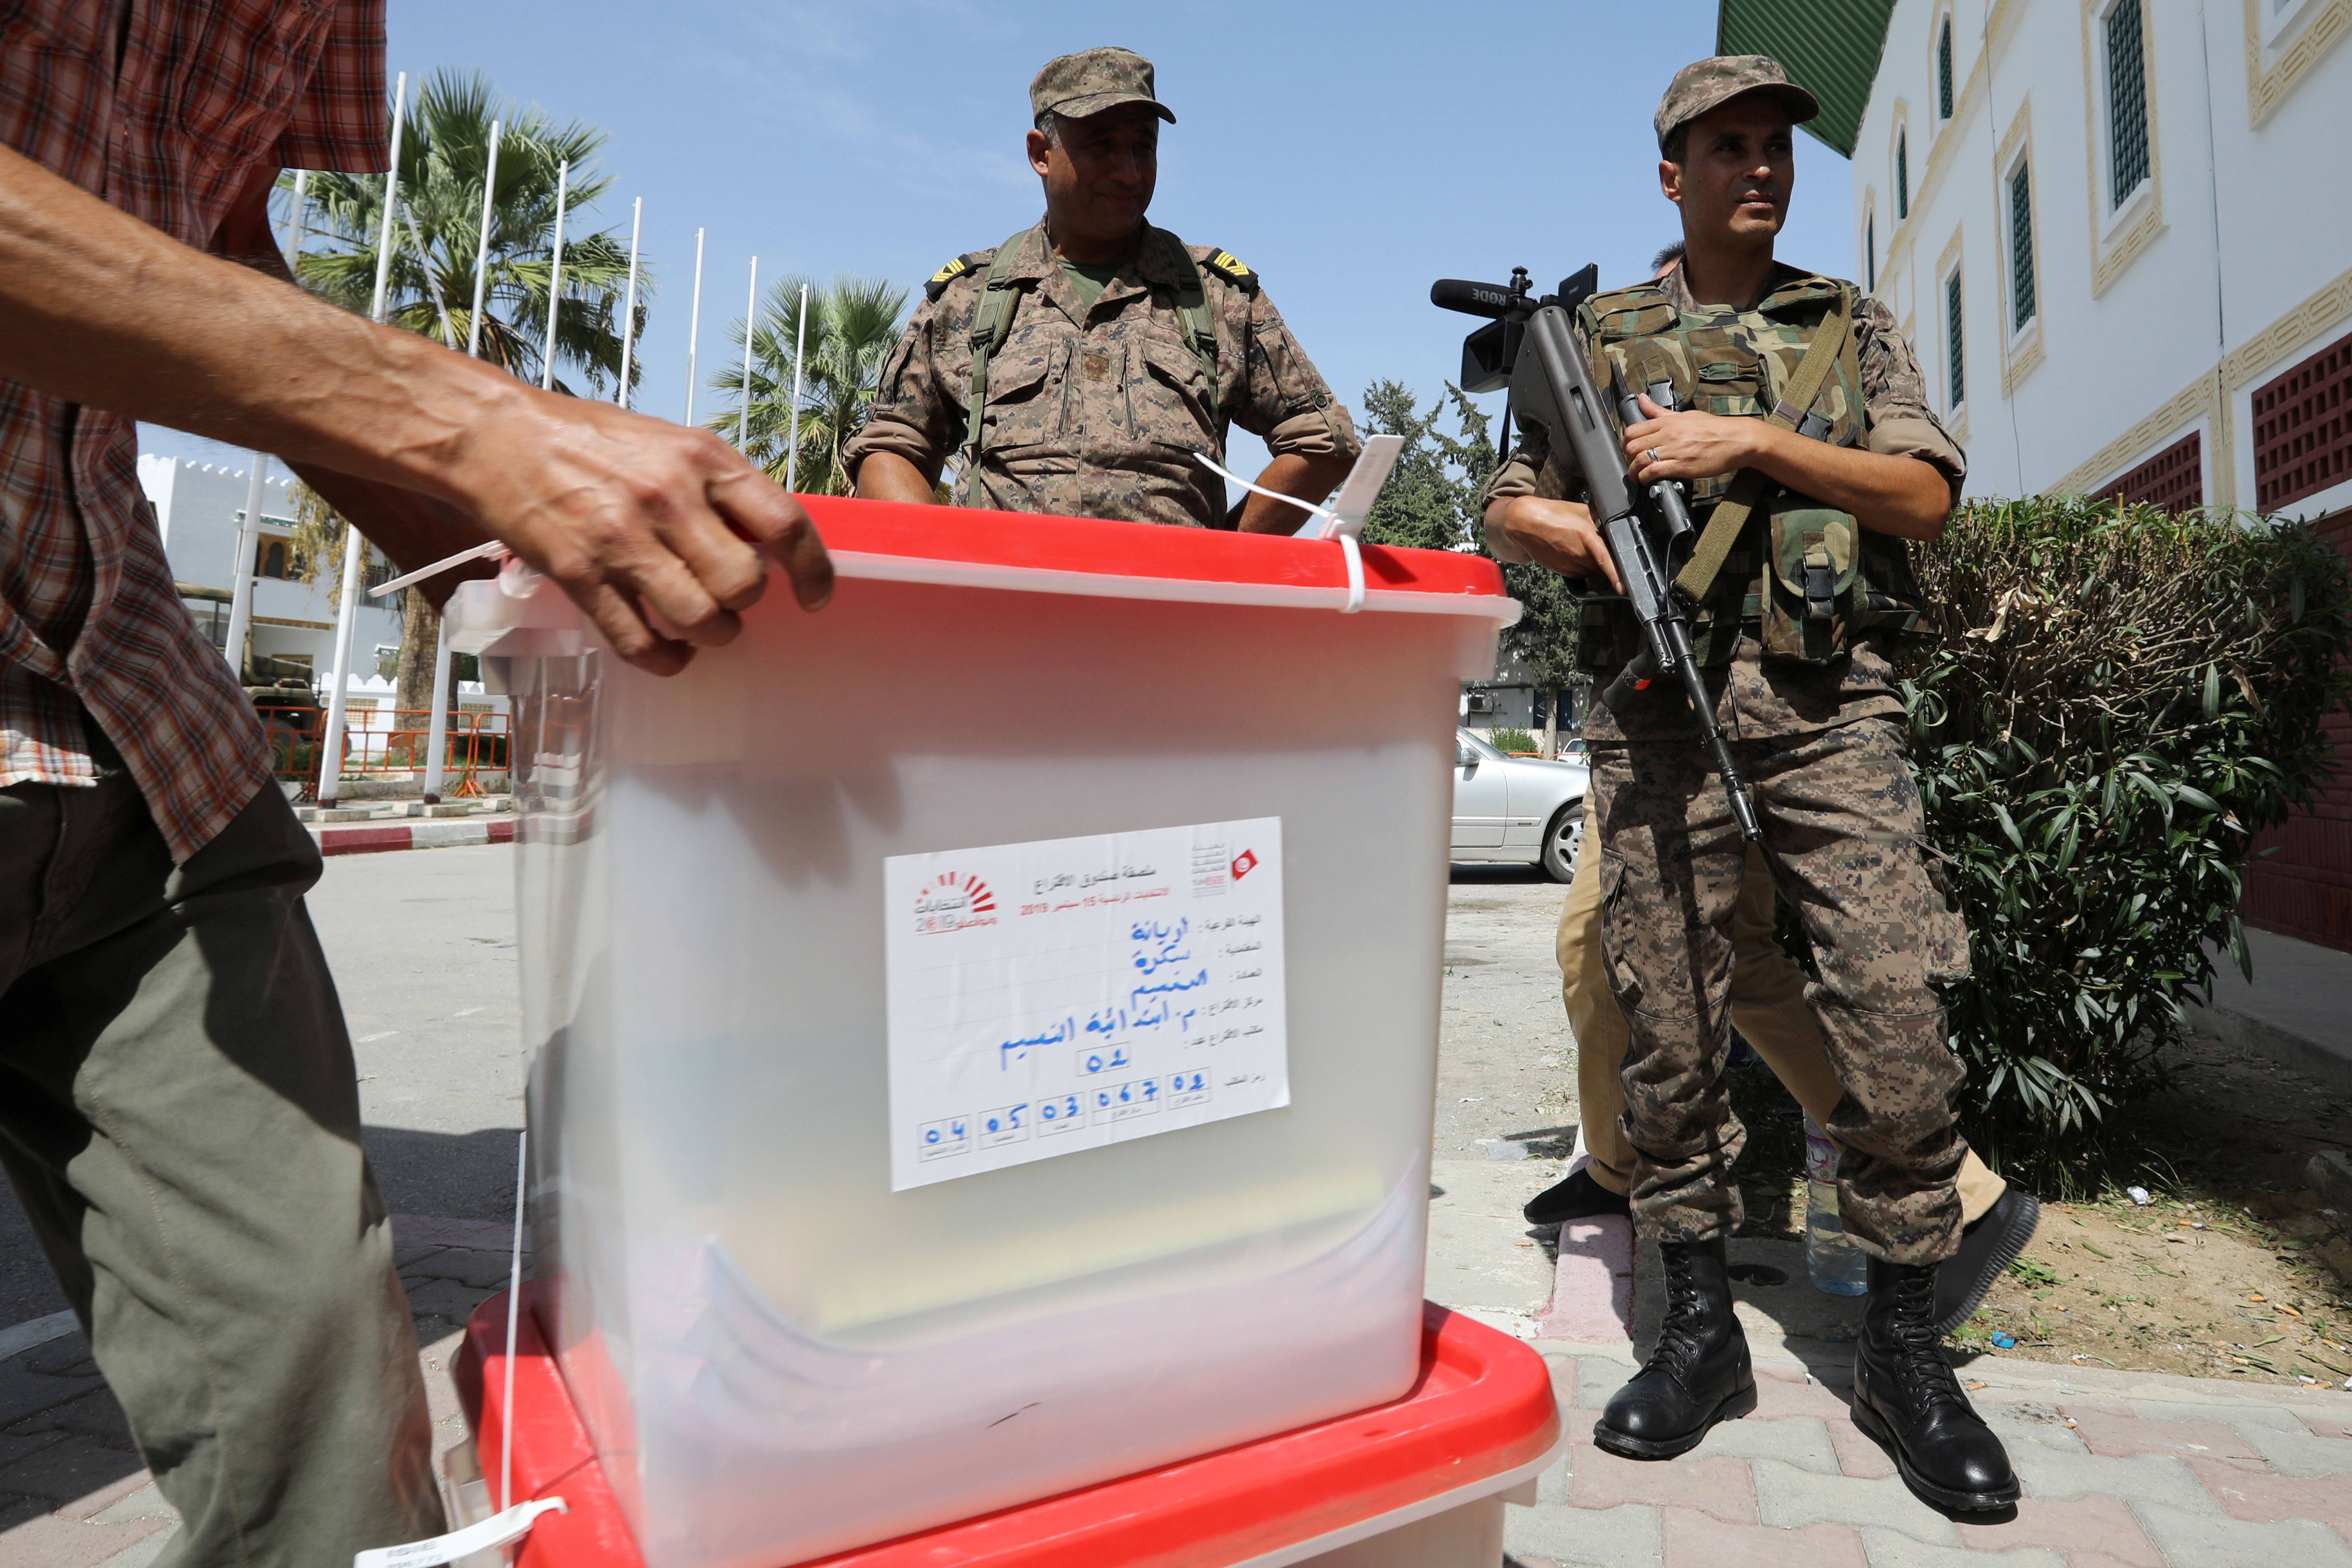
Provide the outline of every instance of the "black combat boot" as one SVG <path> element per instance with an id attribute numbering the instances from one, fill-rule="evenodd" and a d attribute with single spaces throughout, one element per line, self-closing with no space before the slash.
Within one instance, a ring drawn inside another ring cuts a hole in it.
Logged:
<path id="1" fill-rule="evenodd" d="M 1724 1240 L 1661 1244 L 1666 1304 L 1656 1346 L 1643 1368 L 1613 1396 L 1592 1433 L 1597 1447 L 1632 1459 L 1667 1459 L 1695 1447 L 1717 1421 L 1742 1417 L 1757 1408 L 1757 1392 L 1745 1335 L 1734 1313 Z"/>
<path id="2" fill-rule="evenodd" d="M 1629 1199 L 1601 1185 L 1587 1168 L 1580 1168 L 1569 1177 L 1540 1193 L 1523 1206 L 1523 1216 L 1530 1226 L 1559 1225 L 1605 1215 L 1630 1216 Z"/>
<path id="3" fill-rule="evenodd" d="M 1977 1415 L 1943 1354 L 1937 1327 L 1937 1267 L 1892 1265 L 1874 1257 L 1869 1260 L 1864 1329 L 1856 1349 L 1853 1414 L 1854 1425 L 1885 1451 L 1914 1494 L 1932 1506 L 1958 1512 L 2002 1510 L 2017 1500 L 2021 1490 L 2001 1442 Z"/>
<path id="4" fill-rule="evenodd" d="M 1992 1207 L 1963 1229 L 1958 1250 L 1937 1268 L 1935 1331 L 1941 1339 L 1973 1314 L 1990 1287 L 2032 1241 L 2038 1226 L 2040 1205 L 2034 1196 L 2011 1184 Z"/>

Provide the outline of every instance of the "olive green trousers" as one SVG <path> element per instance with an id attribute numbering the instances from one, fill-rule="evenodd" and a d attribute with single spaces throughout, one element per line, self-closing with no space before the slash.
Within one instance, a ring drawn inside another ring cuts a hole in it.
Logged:
<path id="1" fill-rule="evenodd" d="M 442 1530 L 415 1333 L 394 1268 L 388 1215 L 362 1153 L 354 1063 L 333 984 L 301 899 L 321 870 L 318 851 L 274 785 L 265 788 L 216 839 L 175 868 L 138 792 L 115 763 L 94 788 L 24 784 L 0 790 L 0 1157 L 159 1487 L 184 1521 L 156 1568 L 347 1566 L 357 1550 L 427 1538 Z"/>

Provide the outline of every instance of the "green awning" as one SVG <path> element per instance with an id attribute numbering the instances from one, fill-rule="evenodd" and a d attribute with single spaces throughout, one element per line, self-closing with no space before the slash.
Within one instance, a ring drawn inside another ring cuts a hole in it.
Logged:
<path id="1" fill-rule="evenodd" d="M 1851 157 L 1884 47 L 1895 0 L 1719 0 L 1717 53 L 1725 55 L 1759 54 L 1777 58 L 1792 81 L 1812 92 L 1822 104 L 1822 114 L 1803 128 L 1843 155 Z"/>

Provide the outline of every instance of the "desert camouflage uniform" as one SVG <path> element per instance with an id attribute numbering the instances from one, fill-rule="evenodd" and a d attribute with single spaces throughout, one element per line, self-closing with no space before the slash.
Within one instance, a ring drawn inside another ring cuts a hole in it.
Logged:
<path id="1" fill-rule="evenodd" d="M 1845 1151 L 1838 1171 L 1843 1220 L 1868 1249 L 1898 1263 L 1939 1261 L 1956 1247 L 1961 1210 L 1952 1183 L 1966 1148 L 1953 1123 L 1963 1067 L 1948 1047 L 1940 989 L 1969 973 L 1966 929 L 1925 833 L 1921 802 L 1906 762 L 1901 700 L 1877 634 L 1864 632 L 1824 663 L 1767 658 L 1756 632 L 1766 563 L 1761 541 L 1747 537 L 1725 563 L 1700 641 L 1718 715 L 1759 811 L 1780 889 L 1810 935 L 1822 975 L 1807 991 L 1844 1094 L 1827 1129 Z M 1730 1234 L 1743 1215 L 1731 1169 L 1746 1138 L 1721 1082 L 1729 1046 L 1730 930 L 1746 851 L 1678 684 L 1660 681 L 1620 716 L 1593 702 L 1587 721 L 1603 885 L 1603 968 L 1629 1027 L 1624 1131 L 1637 1154 L 1631 1199 L 1643 1235 L 1681 1242 Z M 1793 374 L 1813 321 L 1823 312 L 1829 281 L 1782 267 L 1758 308 L 1742 313 L 1694 303 L 1676 268 L 1652 291 L 1672 301 L 1700 365 L 1671 340 L 1634 345 L 1668 353 L 1681 406 L 1730 416 L 1764 414 Z M 1817 405 L 1832 442 L 1927 459 L 1947 474 L 1956 499 L 1965 462 L 1928 405 L 1916 361 L 1883 305 L 1864 299 L 1855 313 L 1855 386 L 1833 376 Z M 1576 478 L 1550 460 L 1538 435 L 1496 477 L 1489 496 L 1580 494 Z M 1613 618 L 1593 616 L 1585 632 L 1597 691 L 1631 652 Z M 1692 486 L 1699 518 L 1728 487 L 1727 476 Z"/>
<path id="2" fill-rule="evenodd" d="M 991 356 L 975 496 L 959 478 L 955 500 L 996 510 L 1215 527 L 1226 525 L 1225 487 L 1193 455 L 1223 460 L 1224 428 L 1234 423 L 1261 437 L 1273 456 L 1359 453 L 1353 425 L 1262 289 L 1209 264 L 1214 247 L 1191 247 L 1189 268 L 1177 236 L 1149 226 L 1137 251 L 1088 309 L 1048 247 L 1041 226 L 1027 232 L 1010 276 L 1022 286 L 1006 340 Z M 965 441 L 969 415 L 972 324 L 993 250 L 962 258 L 967 268 L 917 310 L 884 372 L 869 419 L 844 453 L 851 471 L 872 452 L 890 451 L 930 473 Z M 1198 268 L 1214 319 L 1218 369 L 1214 408 L 1201 357 L 1187 342 L 1174 296 Z"/>

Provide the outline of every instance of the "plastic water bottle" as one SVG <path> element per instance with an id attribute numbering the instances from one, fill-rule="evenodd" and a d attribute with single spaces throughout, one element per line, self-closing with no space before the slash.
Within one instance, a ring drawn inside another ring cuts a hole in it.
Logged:
<path id="1" fill-rule="evenodd" d="M 1867 1293 L 1867 1255 L 1845 1232 L 1839 1215 L 1839 1198 L 1835 1179 L 1839 1151 L 1825 1132 L 1809 1116 L 1804 1119 L 1808 1192 L 1805 1257 L 1814 1288 L 1832 1295 L 1853 1297 Z"/>

